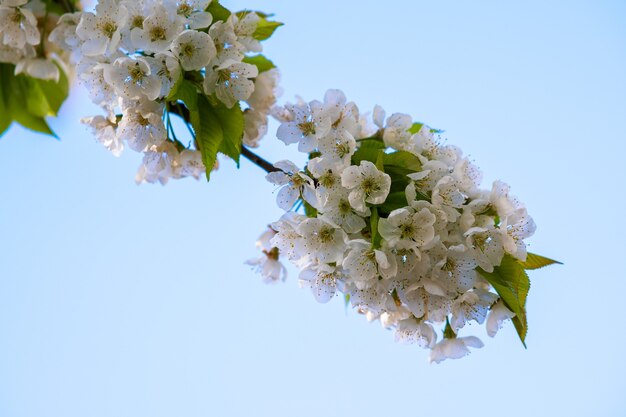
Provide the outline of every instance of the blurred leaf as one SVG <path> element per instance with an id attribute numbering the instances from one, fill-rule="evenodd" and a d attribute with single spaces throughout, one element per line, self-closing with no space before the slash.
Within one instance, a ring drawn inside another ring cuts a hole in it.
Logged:
<path id="1" fill-rule="evenodd" d="M 413 124 L 408 130 L 411 134 L 415 134 L 419 132 L 423 126 L 425 124 L 416 122 L 417 123 L 413 123 Z"/>
<path id="2" fill-rule="evenodd" d="M 537 269 L 553 264 L 562 264 L 561 262 L 545 257 L 532 253 L 528 253 L 526 261 L 524 262 L 518 261 L 524 269 L 531 270 Z"/>
<path id="3" fill-rule="evenodd" d="M 257 28 L 253 35 L 254 38 L 261 41 L 267 39 L 272 36 L 276 29 L 284 24 L 280 22 L 270 21 L 266 18 L 270 16 L 257 13 L 259 15 L 260 19 L 258 23 Z"/>
<path id="4" fill-rule="evenodd" d="M 57 83 L 44 81 L 32 78 L 22 74 L 14 76 L 15 66 L 8 64 L 0 64 L 0 94 L 2 98 L 3 115 L 0 119 L 1 132 L 5 131 L 13 120 L 28 129 L 56 137 L 43 117 L 50 115 L 56 115 L 57 111 L 67 94 L 67 86 L 63 84 L 63 78 Z"/>
<path id="5" fill-rule="evenodd" d="M 492 285 L 507 307 L 517 315 L 512 320 L 524 347 L 528 327 L 525 306 L 526 300 L 530 287 L 530 281 L 525 271 L 518 261 L 509 255 L 505 255 L 502 260 L 500 266 L 494 267 L 494 271 L 491 274 L 477 267 L 477 271 Z"/>
<path id="6" fill-rule="evenodd" d="M 257 55 L 244 57 L 243 62 L 250 64 L 255 65 L 258 69 L 259 74 L 266 71 L 276 68 L 275 64 L 270 60 L 261 54 Z"/>
<path id="7" fill-rule="evenodd" d="M 213 22 L 218 21 L 225 21 L 231 16 L 231 12 L 220 4 L 218 0 L 212 0 L 207 9 L 207 11 L 213 16 Z"/>
<path id="8" fill-rule="evenodd" d="M 39 87 L 48 103 L 49 111 L 48 115 L 56 116 L 60 108 L 67 98 L 69 91 L 69 81 L 61 66 L 55 63 L 59 69 L 60 74 L 59 81 L 48 80 L 32 79 Z"/>

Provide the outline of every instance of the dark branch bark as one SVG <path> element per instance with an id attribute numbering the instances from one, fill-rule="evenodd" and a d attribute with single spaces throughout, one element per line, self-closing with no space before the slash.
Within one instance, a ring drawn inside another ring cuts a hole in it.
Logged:
<path id="1" fill-rule="evenodd" d="M 250 161 L 264 170 L 269 173 L 272 172 L 281 171 L 280 169 L 275 167 L 271 163 L 259 156 L 253 152 L 248 148 L 242 145 L 241 155 Z"/>

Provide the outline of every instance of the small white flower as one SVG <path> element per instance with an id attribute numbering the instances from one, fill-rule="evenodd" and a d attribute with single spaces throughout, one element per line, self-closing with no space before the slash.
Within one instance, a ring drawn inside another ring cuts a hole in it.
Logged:
<path id="1" fill-rule="evenodd" d="M 168 49 L 173 39 L 183 31 L 184 27 L 184 20 L 178 16 L 170 13 L 162 4 L 156 4 L 151 10 L 151 12 L 143 22 L 142 27 L 136 27 L 130 32 L 133 45 L 138 49 L 147 52 L 155 53 L 162 52 Z"/>
<path id="2" fill-rule="evenodd" d="M 27 58 L 19 61 L 16 65 L 15 70 L 15 74 L 24 73 L 34 78 L 45 80 L 51 80 L 58 82 L 60 75 L 59 69 L 53 61 L 43 58 Z"/>
<path id="3" fill-rule="evenodd" d="M 54 43 L 64 50 L 74 53 L 74 51 L 79 51 L 78 45 L 80 44 L 81 40 L 77 35 L 76 30 L 82 16 L 82 12 L 76 12 L 74 13 L 67 13 L 61 16 L 58 21 L 56 26 L 49 35 L 48 40 Z"/>
<path id="4" fill-rule="evenodd" d="M 381 235 L 388 243 L 392 247 L 400 249 L 405 249 L 416 250 L 430 243 L 435 238 L 435 230 L 433 226 L 437 217 L 427 208 L 423 208 L 419 211 L 415 212 L 410 208 L 403 208 L 392 211 L 388 218 L 380 218 L 378 229 Z"/>
<path id="5" fill-rule="evenodd" d="M 382 204 L 389 194 L 391 183 L 391 179 L 389 175 L 377 169 L 375 165 L 369 161 L 363 160 L 359 166 L 351 166 L 345 169 L 342 174 L 342 185 L 351 191 L 349 195 L 350 204 L 358 211 L 364 211 L 366 207 L 365 203 L 376 204 Z"/>
<path id="6" fill-rule="evenodd" d="M 162 118 L 164 107 L 164 103 L 150 102 L 144 102 L 136 103 L 128 103 L 124 106 L 122 119 L 119 123 L 118 136 L 120 140 L 125 140 L 130 148 L 138 152 L 142 152 L 153 146 L 158 146 L 167 139 L 167 132 Z"/>
<path id="7" fill-rule="evenodd" d="M 525 261 L 527 256 L 527 251 L 524 239 L 533 235 L 536 229 L 536 226 L 533 220 L 528 214 L 526 208 L 519 208 L 513 212 L 510 216 L 503 218 L 498 230 L 501 232 L 503 246 L 505 251 L 521 261 Z"/>
<path id="8" fill-rule="evenodd" d="M 437 335 L 431 324 L 417 321 L 414 317 L 402 320 L 397 323 L 397 327 L 395 331 L 395 338 L 396 342 L 410 344 L 416 344 L 423 348 L 432 348 L 436 345 Z"/>
<path id="9" fill-rule="evenodd" d="M 0 39 L 2 44 L 19 49 L 24 48 L 27 44 L 32 46 L 40 44 L 40 33 L 37 27 L 37 20 L 32 11 L 27 8 L 19 7 L 27 3 L 22 1 L 13 3 L 17 7 L 12 7 L 11 4 L 3 3 L 0 7 Z"/>
<path id="10" fill-rule="evenodd" d="M 81 119 L 81 123 L 88 125 L 92 130 L 97 140 L 105 146 L 108 150 L 112 152 L 114 156 L 120 156 L 124 148 L 123 142 L 118 137 L 116 133 L 117 125 L 112 122 L 108 119 L 102 116 L 94 116 Z"/>
<path id="11" fill-rule="evenodd" d="M 484 270 L 488 272 L 493 272 L 495 266 L 499 266 L 504 255 L 504 249 L 502 243 L 501 233 L 497 230 L 492 228 L 488 228 L 472 227 L 464 235 L 466 238 L 466 245 L 479 266 Z"/>
<path id="12" fill-rule="evenodd" d="M 257 28 L 260 17 L 254 12 L 246 13 L 246 14 L 241 18 L 239 18 L 238 14 L 233 13 L 228 19 L 232 19 L 233 28 L 237 37 L 237 41 L 249 52 L 262 52 L 261 42 L 254 38 L 253 35 Z"/>
<path id="13" fill-rule="evenodd" d="M 208 34 L 193 30 L 185 30 L 176 37 L 173 42 L 171 48 L 172 52 L 180 61 L 182 68 L 187 71 L 199 70 L 208 65 L 211 60 L 215 57 L 216 53 L 215 47 L 212 40 Z"/>
<path id="14" fill-rule="evenodd" d="M 167 97 L 170 93 L 173 86 L 182 75 L 181 67 L 179 61 L 168 51 L 156 54 L 154 58 L 148 57 L 145 58 L 149 64 L 153 73 L 157 76 L 160 82 L 161 86 L 159 97 Z"/>
<path id="15" fill-rule="evenodd" d="M 313 101 L 307 104 L 301 104 L 297 105 L 287 104 L 285 107 L 288 113 L 289 120 L 281 124 L 278 129 L 276 134 L 277 138 L 286 144 L 299 143 L 298 149 L 301 152 L 309 153 L 318 147 L 318 140 L 329 133 L 331 126 L 331 120 L 327 115 L 324 107 L 322 103 L 318 101 Z"/>
<path id="16" fill-rule="evenodd" d="M 319 139 L 318 149 L 321 153 L 318 164 L 323 166 L 323 169 L 341 170 L 350 165 L 352 156 L 356 149 L 356 142 L 352 135 L 347 130 L 339 129 L 334 131 L 327 135 Z"/>
<path id="17" fill-rule="evenodd" d="M 277 231 L 277 233 L 270 241 L 271 246 L 279 249 L 281 255 L 286 257 L 291 260 L 297 260 L 306 254 L 306 251 L 303 238 L 297 231 L 298 226 L 307 218 L 306 216 L 292 212 L 287 212 L 276 222 L 272 223 L 271 228 Z"/>
<path id="18" fill-rule="evenodd" d="M 343 228 L 348 233 L 357 233 L 366 227 L 366 223 L 363 217 L 369 217 L 370 213 L 370 209 L 366 207 L 365 212 L 357 212 L 350 204 L 348 191 L 344 189 L 339 189 L 328 194 L 324 200 L 324 204 L 318 209 L 323 213 L 322 217 L 327 219 Z M 319 196 L 319 187 L 318 194 Z"/>
<path id="19" fill-rule="evenodd" d="M 211 1 L 212 0 L 170 0 L 165 2 L 167 6 L 174 9 L 178 15 L 184 18 L 186 23 L 190 29 L 199 29 L 206 28 L 212 23 L 212 17 L 210 13 L 206 11 Z"/>
<path id="20" fill-rule="evenodd" d="M 298 225 L 296 230 L 304 239 L 304 248 L 307 255 L 321 263 L 326 263 L 341 262 L 346 248 L 346 235 L 344 231 L 337 226 L 322 219 L 314 218 L 308 218 Z"/>
<path id="21" fill-rule="evenodd" d="M 487 333 L 490 337 L 494 337 L 498 331 L 498 330 L 502 328 L 504 321 L 515 317 L 515 313 L 514 313 L 507 308 L 500 299 L 497 303 L 492 306 L 487 317 L 486 327 Z"/>
<path id="22" fill-rule="evenodd" d="M 358 108 L 354 102 L 347 102 L 347 99 L 345 95 L 341 90 L 331 89 L 326 92 L 324 98 L 324 107 L 328 115 L 331 119 L 331 126 L 333 130 L 342 130 L 346 131 L 352 136 L 358 135 L 360 133 L 359 124 L 359 112 Z"/>
<path id="23" fill-rule="evenodd" d="M 348 273 L 350 281 L 354 283 L 358 289 L 368 289 L 380 277 L 387 279 L 394 277 L 397 272 L 397 264 L 394 256 L 381 250 L 371 248 L 371 243 L 360 239 L 358 240 L 353 240 L 348 243 L 350 250 L 343 261 L 342 265 Z"/>
<path id="24" fill-rule="evenodd" d="M 96 7 L 96 14 L 88 12 L 83 13 L 76 30 L 78 37 L 84 42 L 81 47 L 83 54 L 90 56 L 95 56 L 109 54 L 113 53 L 117 49 L 121 39 L 121 31 L 127 21 L 127 11 L 114 0 L 101 0 Z"/>
<path id="25" fill-rule="evenodd" d="M 466 324 L 466 322 L 473 320 L 482 325 L 487 315 L 490 306 L 497 300 L 498 296 L 486 291 L 477 289 L 466 292 L 455 300 L 452 305 L 452 319 L 450 322 L 452 329 L 456 332 Z"/>
<path id="26" fill-rule="evenodd" d="M 224 103 L 228 108 L 232 108 L 237 102 L 248 99 L 252 94 L 254 90 L 254 83 L 251 79 L 258 75 L 258 68 L 254 65 L 241 62 L 236 62 L 228 61 L 211 71 L 207 71 L 206 77 L 204 81 L 204 89 L 207 94 L 216 94 L 218 99 Z"/>
<path id="27" fill-rule="evenodd" d="M 429 361 L 431 362 L 439 363 L 446 359 L 458 359 L 467 355 L 470 353 L 469 347 L 477 348 L 481 348 L 485 345 L 476 336 L 468 336 L 466 337 L 460 337 L 445 339 L 435 345 L 431 351 Z"/>
<path id="28" fill-rule="evenodd" d="M 340 268 L 333 267 L 324 263 L 319 264 L 312 264 L 303 269 L 300 273 L 299 277 L 301 285 L 309 288 L 317 301 L 321 303 L 326 303 L 333 298 L 337 291 L 338 281 L 342 278 L 343 274 Z"/>
<path id="29" fill-rule="evenodd" d="M 210 67 L 222 66 L 228 62 L 239 62 L 243 59 L 244 55 L 241 51 L 245 48 L 238 41 L 235 33 L 232 19 L 228 19 L 227 22 L 221 21 L 214 22 L 209 29 L 209 34 L 216 48 L 216 56 L 211 63 Z"/>
<path id="30" fill-rule="evenodd" d="M 107 65 L 104 70 L 104 78 L 115 90 L 120 96 L 130 99 L 140 99 L 144 97 L 154 101 L 161 94 L 161 82 L 158 76 L 154 74 L 147 59 L 139 57 L 135 59 L 126 57 L 122 57 L 115 60 L 112 65 Z"/>
<path id="31" fill-rule="evenodd" d="M 268 173 L 265 178 L 270 182 L 276 185 L 283 186 L 279 191 L 277 195 L 277 203 L 279 207 L 286 211 L 290 211 L 296 201 L 301 197 L 314 207 L 318 206 L 317 198 L 314 185 L 313 180 L 305 174 L 299 171 L 298 166 L 287 160 L 275 162 L 274 166 L 281 170 Z"/>
<path id="32" fill-rule="evenodd" d="M 178 156 L 177 160 L 180 165 L 180 169 L 181 175 L 186 177 L 191 176 L 197 179 L 206 172 L 206 168 L 202 160 L 202 156 L 200 151 L 188 149 L 184 149 Z"/>
<path id="33" fill-rule="evenodd" d="M 412 126 L 413 122 L 411 117 L 409 115 L 398 113 L 393 113 L 387 120 L 383 135 L 383 139 L 386 146 L 399 150 L 408 150 L 409 146 L 409 141 L 411 137 L 409 130 Z"/>

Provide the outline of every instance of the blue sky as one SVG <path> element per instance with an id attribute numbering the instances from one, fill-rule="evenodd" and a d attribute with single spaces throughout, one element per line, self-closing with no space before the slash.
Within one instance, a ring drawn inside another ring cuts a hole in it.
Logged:
<path id="1" fill-rule="evenodd" d="M 238 170 L 227 160 L 209 184 L 192 180 L 175 181 L 165 187 L 133 184 L 139 156 L 131 152 L 115 159 L 77 122 L 80 116 L 97 113 L 77 87 L 58 118 L 50 122 L 63 139 L 59 142 L 15 127 L 0 140 L 0 417 L 61 416 L 316 416 L 320 415 L 521 416 L 533 415 L 616 416 L 626 415 L 623 305 L 626 275 L 618 262 L 624 257 L 623 222 L 626 138 L 626 3 L 621 1 L 475 2 L 370 1 L 262 2 L 224 1 L 229 8 L 271 11 L 286 24 L 264 47 L 281 70 L 285 101 L 299 94 L 308 100 L 321 98 L 327 88 L 340 88 L 366 112 L 379 103 L 389 112 L 405 112 L 444 131 L 448 142 L 460 146 L 485 172 L 485 185 L 498 178 L 508 182 L 539 225 L 530 250 L 564 261 L 565 265 L 533 272 L 528 307 L 529 320 L 528 349 L 524 350 L 510 324 L 491 340 L 480 327 L 475 330 L 486 345 L 462 360 L 429 365 L 427 351 L 394 343 L 392 333 L 350 311 L 346 312 L 340 298 L 327 305 L 317 304 L 307 290 L 298 289 L 295 268 L 285 284 L 264 286 L 243 262 L 255 255 L 254 239 L 281 212 L 274 204 L 273 186 L 264 180 L 262 171 L 244 161 Z M 302 157 L 269 135 L 258 152 L 271 160 Z"/>

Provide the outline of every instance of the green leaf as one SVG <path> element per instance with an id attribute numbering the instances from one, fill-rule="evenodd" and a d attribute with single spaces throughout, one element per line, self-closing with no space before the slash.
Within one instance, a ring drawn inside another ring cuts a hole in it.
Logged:
<path id="1" fill-rule="evenodd" d="M 379 218 L 378 211 L 377 207 L 371 207 L 370 226 L 371 231 L 371 235 L 372 249 L 379 249 L 381 245 L 382 237 L 378 231 Z"/>
<path id="2" fill-rule="evenodd" d="M 231 16 L 231 12 L 220 4 L 218 0 L 212 0 L 207 9 L 207 10 L 213 17 L 213 22 L 218 21 L 225 21 Z"/>
<path id="3" fill-rule="evenodd" d="M 235 161 L 238 168 L 241 151 L 244 127 L 244 120 L 243 113 L 239 104 L 235 104 L 231 109 L 227 108 L 222 102 L 216 102 L 216 104 L 212 104 L 212 109 L 218 118 L 223 131 L 223 139 L 219 148 L 219 152 L 223 153 Z"/>
<path id="4" fill-rule="evenodd" d="M 303 205 L 305 213 L 306 216 L 312 218 L 316 218 L 318 213 L 316 209 L 307 202 L 305 200 L 301 200 L 303 203 Z"/>
<path id="5" fill-rule="evenodd" d="M 444 339 L 453 339 L 457 338 L 457 335 L 452 328 L 449 322 L 449 320 L 447 316 L 446 319 L 446 324 L 443 333 Z"/>
<path id="6" fill-rule="evenodd" d="M 0 79 L 0 136 L 9 128 L 13 120 L 11 116 L 9 104 L 5 100 L 4 87 L 3 80 Z M 4 74 L 0 69 L 0 76 L 1 78 Z"/>
<path id="7" fill-rule="evenodd" d="M 198 108 L 198 99 L 199 95 L 196 86 L 191 82 L 187 80 L 182 80 L 176 91 L 172 97 L 167 99 L 170 101 L 175 102 L 179 100 L 182 101 L 190 112 L 190 113 L 197 112 Z"/>
<path id="8" fill-rule="evenodd" d="M 377 153 L 377 155 L 375 163 L 377 169 L 383 172 L 385 172 L 384 167 L 384 162 L 385 154 L 383 150 L 378 150 Z"/>
<path id="9" fill-rule="evenodd" d="M 56 116 L 61 106 L 65 101 L 69 93 L 69 81 L 66 74 L 60 66 L 56 64 L 59 69 L 60 74 L 59 81 L 48 80 L 32 79 L 38 86 L 48 104 L 48 114 L 46 115 Z"/>
<path id="10" fill-rule="evenodd" d="M 494 267 L 494 271 L 490 273 L 478 268 L 477 271 L 492 285 L 507 307 L 517 315 L 512 320 L 524 347 L 528 327 L 525 306 L 526 300 L 530 286 L 530 281 L 525 271 L 518 261 L 509 255 L 505 255 L 501 262 L 500 266 Z"/>
<path id="11" fill-rule="evenodd" d="M 13 119 L 26 128 L 38 132 L 47 134 L 56 137 L 54 133 L 50 128 L 44 118 L 44 116 L 57 114 L 54 107 L 60 104 L 65 98 L 48 98 L 44 92 L 38 80 L 32 78 L 22 74 L 15 76 L 14 74 L 15 66 L 8 64 L 0 64 L 0 93 L 5 111 L 0 123 L 0 128 L 3 128 L 2 132 L 6 131 L 10 123 Z M 49 87 L 47 84 L 43 87 Z"/>
<path id="12" fill-rule="evenodd" d="M 272 36 L 276 29 L 284 24 L 280 22 L 266 20 L 268 15 L 264 15 L 257 13 L 261 17 L 257 25 L 257 29 L 255 31 L 252 36 L 256 39 L 261 41 L 267 39 Z"/>
<path id="13" fill-rule="evenodd" d="M 375 164 L 379 154 L 380 148 L 370 147 L 359 147 L 356 151 L 352 156 L 351 161 L 353 165 L 359 165 L 361 161 L 366 160 L 371 162 Z"/>
<path id="14" fill-rule="evenodd" d="M 276 68 L 275 64 L 270 60 L 261 54 L 257 55 L 244 57 L 243 62 L 250 64 L 255 65 L 258 69 L 259 74 L 266 71 Z"/>
<path id="15" fill-rule="evenodd" d="M 36 132 L 47 134 L 56 138 L 56 135 L 51 129 L 43 117 L 36 116 L 32 114 L 26 109 L 17 108 L 12 110 L 12 115 L 14 120 L 26 128 L 32 130 Z"/>
<path id="16" fill-rule="evenodd" d="M 176 101 L 177 99 L 175 98 L 178 93 L 178 91 L 184 79 L 183 73 L 181 72 L 176 80 L 172 86 L 168 95 L 166 98 L 166 101 Z"/>
<path id="17" fill-rule="evenodd" d="M 376 149 L 386 149 L 386 147 L 383 141 L 382 140 L 374 139 L 367 139 L 358 141 L 359 147 L 359 149 L 373 148 Z"/>
<path id="18" fill-rule="evenodd" d="M 380 214 L 384 214 L 388 215 L 390 213 L 394 210 L 405 207 L 408 205 L 406 197 L 406 193 L 403 191 L 398 191 L 389 194 L 383 204 L 379 206 L 377 206 Z"/>
<path id="19" fill-rule="evenodd" d="M 528 253 L 526 261 L 524 262 L 519 261 L 521 265 L 524 269 L 531 270 L 537 269 L 553 264 L 562 264 L 561 262 L 545 257 L 532 253 Z"/>
<path id="20" fill-rule="evenodd" d="M 424 125 L 425 124 L 416 122 L 417 123 L 413 123 L 413 125 L 408 129 L 409 133 L 414 134 L 418 133 Z"/>
<path id="21" fill-rule="evenodd" d="M 385 154 L 384 159 L 384 166 L 395 166 L 406 169 L 411 172 L 416 172 L 421 171 L 422 165 L 418 157 L 411 153 L 406 151 L 396 151 L 396 152 Z"/>
<path id="22" fill-rule="evenodd" d="M 189 108 L 191 122 L 194 129 L 196 140 L 196 145 L 198 146 L 202 156 L 202 160 L 206 168 L 206 175 L 208 182 L 210 179 L 210 174 L 216 162 L 217 156 L 224 134 L 219 118 L 213 109 L 207 98 L 202 94 L 197 94 L 197 109 L 193 111 Z"/>

